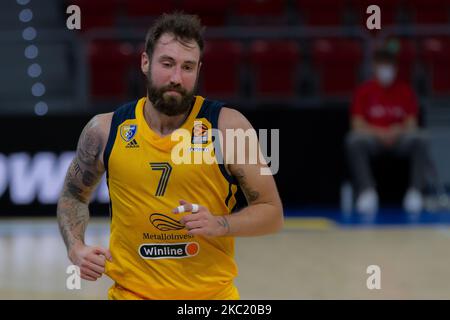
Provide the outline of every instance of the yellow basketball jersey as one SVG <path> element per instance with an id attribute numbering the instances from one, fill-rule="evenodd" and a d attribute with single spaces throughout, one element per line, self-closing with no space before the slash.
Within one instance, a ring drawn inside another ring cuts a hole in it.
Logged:
<path id="1" fill-rule="evenodd" d="M 174 159 L 172 152 L 181 141 L 172 141 L 171 135 L 161 137 L 149 127 L 144 118 L 143 113 L 146 98 L 127 104 L 116 110 L 113 115 L 110 133 L 104 156 L 110 198 L 111 226 L 110 249 L 114 261 L 106 263 L 106 274 L 115 281 L 108 294 L 110 299 L 236 299 L 240 296 L 232 281 L 238 273 L 234 258 L 234 237 L 213 237 L 191 236 L 179 221 L 183 215 L 192 213 L 173 214 L 172 210 L 179 205 L 179 199 L 205 206 L 215 215 L 229 215 L 236 203 L 237 184 L 220 163 L 209 164 L 205 163 L 191 164 Z M 210 129 L 216 128 L 222 103 L 197 96 L 187 120 L 177 132 L 188 133 L 190 146 L 187 150 L 189 158 L 199 153 L 220 151 L 214 145 Z"/>

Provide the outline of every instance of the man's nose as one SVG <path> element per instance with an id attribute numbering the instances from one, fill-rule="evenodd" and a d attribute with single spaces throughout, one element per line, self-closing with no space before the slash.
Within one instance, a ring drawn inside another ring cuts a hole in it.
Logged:
<path id="1" fill-rule="evenodd" d="M 179 67 L 175 67 L 173 71 L 170 78 L 170 82 L 173 84 L 180 84 L 181 82 L 181 69 Z"/>

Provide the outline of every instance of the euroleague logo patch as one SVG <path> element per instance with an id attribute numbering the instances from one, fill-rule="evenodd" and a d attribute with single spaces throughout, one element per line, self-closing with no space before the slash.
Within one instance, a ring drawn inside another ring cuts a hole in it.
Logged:
<path id="1" fill-rule="evenodd" d="M 144 259 L 154 259 L 177 258 L 185 258 L 195 256 L 198 254 L 200 248 L 198 242 L 188 242 L 184 243 L 158 243 L 142 244 L 139 248 L 139 252 L 140 256 Z"/>
<path id="2" fill-rule="evenodd" d="M 120 135 L 122 139 L 126 142 L 128 142 L 133 139 L 133 138 L 136 134 L 137 130 L 137 125 L 122 125 L 120 129 Z"/>
<path id="3" fill-rule="evenodd" d="M 196 121 L 192 130 L 192 139 L 191 143 L 194 144 L 204 144 L 208 143 L 208 127 L 204 124 L 201 122 Z"/>
<path id="4" fill-rule="evenodd" d="M 155 213 L 151 214 L 149 219 L 150 219 L 151 224 L 156 228 L 161 231 L 172 231 L 184 229 L 184 225 L 183 225 L 178 221 L 163 214 L 158 213 Z"/>

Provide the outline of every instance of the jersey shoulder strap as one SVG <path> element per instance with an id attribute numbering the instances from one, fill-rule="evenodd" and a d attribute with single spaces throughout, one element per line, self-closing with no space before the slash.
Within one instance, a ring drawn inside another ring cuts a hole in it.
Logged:
<path id="1" fill-rule="evenodd" d="M 204 118 L 208 119 L 212 126 L 212 128 L 217 129 L 218 127 L 218 120 L 221 108 L 227 105 L 224 102 L 215 100 L 210 100 L 206 98 L 205 99 L 196 117 L 197 118 Z"/>
<path id="2" fill-rule="evenodd" d="M 218 121 L 221 109 L 227 104 L 221 101 L 205 99 L 199 112 L 195 118 L 205 118 L 211 123 L 212 129 L 218 129 Z M 237 181 L 235 177 L 231 175 L 226 171 L 223 161 L 217 161 L 219 162 L 218 166 L 222 174 L 229 183 L 237 185 Z M 220 141 L 219 139 L 213 139 L 215 153 L 216 155 L 216 159 L 220 160 L 223 159 L 221 152 Z"/>
<path id="3" fill-rule="evenodd" d="M 103 157 L 104 164 L 106 172 L 108 170 L 108 163 L 109 159 L 115 140 L 117 133 L 118 128 L 120 124 L 129 119 L 136 119 L 135 111 L 138 100 L 134 100 L 136 101 L 129 102 L 116 109 L 113 115 L 111 123 L 110 130 L 108 138 Z"/>

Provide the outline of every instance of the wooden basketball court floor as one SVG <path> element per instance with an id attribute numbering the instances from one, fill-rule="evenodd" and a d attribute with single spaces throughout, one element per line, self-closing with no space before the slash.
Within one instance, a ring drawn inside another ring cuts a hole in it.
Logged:
<path id="1" fill-rule="evenodd" d="M 400 227 L 340 227 L 325 219 L 310 219 L 288 218 L 283 231 L 274 235 L 251 238 L 236 238 L 236 258 L 239 268 L 239 275 L 235 281 L 243 299 L 450 299 L 450 229 L 448 225 L 421 227 L 404 226 Z M 4 220 L 0 221 L 0 299 L 105 299 L 107 290 L 113 282 L 105 276 L 96 282 L 82 281 L 80 290 L 67 290 L 66 285 L 66 268 L 70 265 L 54 219 L 16 220 Z M 109 233 L 108 219 L 92 219 L 88 227 L 86 239 L 87 243 L 107 246 Z M 381 288 L 369 290 L 366 284 L 368 276 L 367 267 L 371 265 L 378 265 L 381 270 Z"/>

